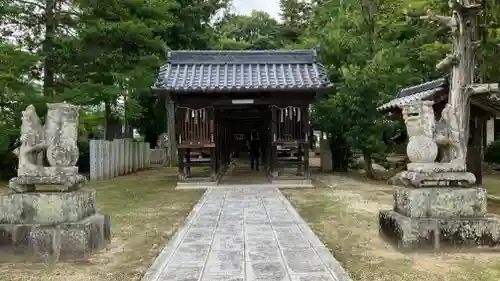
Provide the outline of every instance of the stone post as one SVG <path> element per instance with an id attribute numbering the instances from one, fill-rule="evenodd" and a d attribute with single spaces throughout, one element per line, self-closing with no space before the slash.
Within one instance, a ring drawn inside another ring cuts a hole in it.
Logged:
<path id="1" fill-rule="evenodd" d="M 98 170 L 98 175 L 97 179 L 100 180 L 104 179 L 104 151 L 105 141 L 103 140 L 97 140 L 98 145 L 97 146 L 97 150 L 98 148 L 97 154 L 99 157 L 98 162 L 99 160 L 98 166 L 97 164 Z"/>
<path id="2" fill-rule="evenodd" d="M 120 139 L 120 147 L 119 164 L 119 175 L 121 176 L 125 174 L 125 153 L 125 148 L 126 144 L 125 139 Z"/>
<path id="3" fill-rule="evenodd" d="M 115 163 L 116 163 L 114 158 L 115 158 L 116 153 L 115 148 L 115 142 L 114 140 L 109 142 L 110 150 L 110 178 L 112 178 L 116 177 L 115 172 L 116 172 Z"/>
<path id="4" fill-rule="evenodd" d="M 103 164 L 104 168 L 103 175 L 103 179 L 108 179 L 110 178 L 111 170 L 111 160 L 110 162 L 111 156 L 111 142 L 109 141 L 104 141 L 104 145 Z"/>
<path id="5" fill-rule="evenodd" d="M 90 174 L 90 178 L 91 180 L 95 180 L 99 179 L 99 172 L 100 166 L 99 168 L 100 163 L 99 146 L 98 148 L 99 142 L 98 140 L 90 140 L 89 143 L 89 156 Z"/>
<path id="6" fill-rule="evenodd" d="M 137 161 L 138 147 L 138 143 L 136 142 L 132 142 L 133 147 L 132 150 L 133 151 L 132 156 L 132 171 L 130 172 L 136 172 L 137 168 Z"/>
<path id="7" fill-rule="evenodd" d="M 495 125 L 494 127 L 495 122 L 495 118 L 491 118 L 487 120 L 486 131 L 486 133 L 487 145 L 492 144 L 490 143 L 494 142 L 494 135 Z"/>
<path id="8" fill-rule="evenodd" d="M 114 161 L 113 167 L 114 171 L 113 175 L 114 177 L 118 177 L 119 175 L 118 171 L 119 163 L 119 141 L 120 141 L 119 139 L 115 139 L 113 142 L 113 163 Z"/>
<path id="9" fill-rule="evenodd" d="M 131 173 L 132 155 L 132 140 L 130 139 L 126 139 L 126 151 L 125 155 L 126 159 L 126 165 L 125 174 L 127 174 Z"/>

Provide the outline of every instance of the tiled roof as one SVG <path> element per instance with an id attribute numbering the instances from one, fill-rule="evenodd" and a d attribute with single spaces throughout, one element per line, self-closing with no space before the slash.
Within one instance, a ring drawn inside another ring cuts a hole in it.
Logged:
<path id="1" fill-rule="evenodd" d="M 421 100 L 432 100 L 437 92 L 444 90 L 448 87 L 448 81 L 447 77 L 446 77 L 428 82 L 410 87 L 401 90 L 396 96 L 396 98 L 382 105 L 377 108 L 378 111 L 384 111 L 399 107 L 410 103 L 414 101 Z"/>
<path id="2" fill-rule="evenodd" d="M 377 108 L 377 110 L 382 111 L 398 107 L 409 104 L 412 102 L 419 100 L 423 100 L 432 99 L 435 93 L 439 91 L 445 89 L 441 87 L 436 88 L 420 92 L 411 95 L 400 97 L 401 98 L 396 98 L 388 102 Z"/>
<path id="3" fill-rule="evenodd" d="M 282 89 L 311 90 L 331 87 L 325 68 L 316 61 L 316 52 L 312 50 L 277 51 L 173 51 L 168 53 L 168 63 L 161 68 L 157 81 L 153 88 L 177 92 L 206 92 L 229 91 L 274 90 Z"/>
<path id="4" fill-rule="evenodd" d="M 435 94 L 443 90 L 447 90 L 449 86 L 449 77 L 447 76 L 442 78 L 407 88 L 403 89 L 397 94 L 396 98 L 388 102 L 377 108 L 377 111 L 386 112 L 417 100 L 434 100 Z M 471 100 L 472 104 L 479 104 L 486 105 L 495 115 L 500 115 L 500 98 L 493 94 L 488 95 L 474 95 Z"/>

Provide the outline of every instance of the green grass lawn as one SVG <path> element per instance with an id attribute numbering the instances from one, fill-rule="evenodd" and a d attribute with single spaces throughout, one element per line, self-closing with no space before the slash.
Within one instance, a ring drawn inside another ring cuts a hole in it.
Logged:
<path id="1" fill-rule="evenodd" d="M 495 251 L 472 252 L 463 251 L 440 253 L 419 252 L 413 253 L 401 253 L 390 244 L 379 236 L 378 225 L 378 213 L 380 209 L 392 209 L 392 201 L 393 187 L 379 181 L 360 180 L 357 175 L 342 175 L 324 175 L 324 179 L 329 182 L 331 187 L 318 183 L 315 189 L 292 189 L 282 191 L 301 215 L 344 267 L 355 281 L 466 281 L 495 281 L 500 280 L 500 255 Z"/>
<path id="2" fill-rule="evenodd" d="M 177 177 L 167 176 L 176 170 L 169 168 L 158 168 L 108 180 L 90 182 L 86 188 L 95 188 L 97 192 L 97 201 L 99 212 L 109 214 L 112 221 L 112 242 L 107 249 L 93 256 L 88 262 L 80 263 L 61 262 L 54 265 L 26 263 L 0 263 L 0 280 L 17 281 L 41 280 L 62 281 L 111 281 L 140 280 L 145 271 L 152 263 L 163 247 L 178 229 L 195 204 L 204 192 L 200 190 L 174 190 Z"/>
<path id="3" fill-rule="evenodd" d="M 483 178 L 483 184 L 487 189 L 488 190 L 488 194 L 496 197 L 500 197 L 500 174 L 485 174 Z"/>

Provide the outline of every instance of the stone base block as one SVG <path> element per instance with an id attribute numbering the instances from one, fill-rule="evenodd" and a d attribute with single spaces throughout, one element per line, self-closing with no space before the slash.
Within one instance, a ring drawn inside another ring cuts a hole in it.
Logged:
<path id="1" fill-rule="evenodd" d="M 0 251 L 13 254 L 11 256 L 5 255 L 10 259 L 22 259 L 32 261 L 49 261 L 51 262 L 61 260 L 84 260 L 89 259 L 90 255 L 102 249 L 110 242 L 111 236 L 110 228 L 111 228 L 110 216 L 101 214 L 96 214 L 77 222 L 59 224 L 57 225 L 47 226 L 32 224 L 0 224 Z"/>
<path id="2" fill-rule="evenodd" d="M 36 185 L 57 185 L 60 192 L 61 191 L 73 191 L 77 190 L 81 188 L 86 184 L 87 180 L 83 175 L 77 174 L 55 174 L 57 175 L 35 176 L 23 175 L 13 178 L 9 182 L 9 187 L 13 192 L 17 193 L 32 192 L 36 191 Z"/>
<path id="3" fill-rule="evenodd" d="M 92 189 L 83 189 L 72 192 L 51 192 L 23 193 L 0 196 L 0 224 L 32 224 L 51 225 L 69 222 L 76 222 L 92 215 L 96 212 L 96 192 Z"/>
<path id="4" fill-rule="evenodd" d="M 395 205 L 393 210 L 407 217 L 481 217 L 485 215 L 487 211 L 487 191 L 483 188 L 442 187 L 434 188 L 415 188 L 401 187 L 395 192 L 394 197 Z"/>
<path id="5" fill-rule="evenodd" d="M 419 187 L 428 187 L 451 186 L 459 186 L 470 187 L 475 183 L 476 179 L 474 174 L 467 172 L 435 172 L 413 171 L 402 171 L 396 175 L 391 179 L 393 184 L 398 185 L 410 186 Z"/>
<path id="6" fill-rule="evenodd" d="M 404 216 L 394 211 L 384 210 L 379 212 L 379 225 L 381 234 L 391 239 L 400 249 L 437 248 L 444 246 L 495 246 L 500 244 L 500 216 L 489 214 L 480 218 L 453 218 L 445 219 L 423 218 L 412 218 Z"/>

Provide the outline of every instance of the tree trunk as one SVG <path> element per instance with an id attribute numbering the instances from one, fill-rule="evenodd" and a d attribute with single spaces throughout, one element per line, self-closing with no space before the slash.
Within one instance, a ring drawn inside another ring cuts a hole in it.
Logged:
<path id="1" fill-rule="evenodd" d="M 461 165 L 464 171 L 466 170 L 466 159 L 469 134 L 470 98 L 467 86 L 471 85 L 474 81 L 475 53 L 473 42 L 477 37 L 475 28 L 477 24 L 475 15 L 471 16 L 463 12 L 459 12 L 455 10 L 452 16 L 458 25 L 456 30 L 452 30 L 452 34 L 453 52 L 457 58 L 457 62 L 453 66 L 451 76 L 450 90 L 448 103 L 450 107 L 451 113 L 456 119 L 456 124 L 452 124 L 451 133 L 454 139 L 459 141 L 460 151 L 455 157 L 462 157 L 461 161 Z M 475 4 L 474 0 L 461 0 L 462 4 L 467 5 Z"/>
<path id="2" fill-rule="evenodd" d="M 114 139 L 114 131 L 113 120 L 111 120 L 111 105 L 109 101 L 106 101 L 105 104 L 104 123 L 105 122 L 104 126 L 105 128 L 104 127 L 105 134 L 104 132 L 105 138 L 105 140 L 109 140 L 110 141 Z"/>
<path id="3" fill-rule="evenodd" d="M 55 8 L 56 0 L 45 0 L 45 11 L 44 15 L 45 19 L 45 37 L 42 45 L 42 49 L 44 57 L 43 66 L 43 92 L 45 97 L 50 101 L 54 101 L 55 97 L 54 94 L 54 76 L 55 76 L 53 52 L 54 41 L 56 29 L 55 14 Z"/>
<path id="4" fill-rule="evenodd" d="M 368 153 L 363 152 L 363 160 L 364 158 L 366 177 L 373 179 L 375 178 L 375 173 L 372 166 L 372 159 L 370 154 Z"/>

